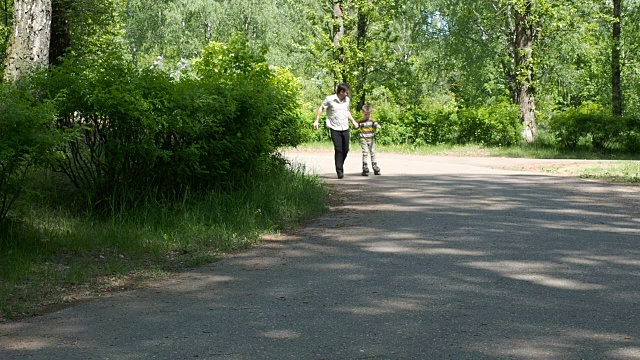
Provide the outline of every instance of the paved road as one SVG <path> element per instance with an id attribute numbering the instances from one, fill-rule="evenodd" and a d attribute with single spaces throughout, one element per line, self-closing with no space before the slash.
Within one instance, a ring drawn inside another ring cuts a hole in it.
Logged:
<path id="1" fill-rule="evenodd" d="M 127 292 L 23 322 L 0 325 L 0 359 L 478 359 L 640 359 L 640 189 L 548 175 L 493 169 L 515 160 L 424 157 L 379 154 L 383 176 L 359 177 L 357 152 L 348 159 L 346 178 L 337 181 L 331 169 L 331 153 L 289 153 L 331 183 L 345 202 L 293 234 L 271 238 L 253 250 L 230 256 L 223 261 L 170 279 L 146 289 Z"/>

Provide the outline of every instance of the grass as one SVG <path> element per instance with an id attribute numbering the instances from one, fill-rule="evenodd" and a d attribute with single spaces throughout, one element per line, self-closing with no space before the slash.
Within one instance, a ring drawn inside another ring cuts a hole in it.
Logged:
<path id="1" fill-rule="evenodd" d="M 622 162 L 618 162 L 606 164 L 600 164 L 597 166 L 588 167 L 581 170 L 579 174 L 582 178 L 601 179 L 615 182 L 632 183 L 640 183 L 640 162 L 634 162 L 624 161 Z"/>
<path id="2" fill-rule="evenodd" d="M 328 191 L 318 178 L 305 175 L 302 167 L 289 167 L 282 164 L 266 167 L 243 180 L 234 191 L 213 191 L 195 194 L 185 194 L 179 199 L 164 202 L 150 201 L 128 209 L 112 206 L 106 215 L 98 216 L 87 211 L 82 199 L 75 198 L 65 179 L 49 173 L 40 173 L 31 180 L 29 189 L 0 231 L 0 313 L 6 318 L 18 318 L 40 313 L 49 307 L 97 296 L 105 292 L 135 287 L 173 272 L 215 261 L 223 253 L 246 248 L 259 241 L 261 236 L 295 226 L 306 219 L 326 211 Z"/>

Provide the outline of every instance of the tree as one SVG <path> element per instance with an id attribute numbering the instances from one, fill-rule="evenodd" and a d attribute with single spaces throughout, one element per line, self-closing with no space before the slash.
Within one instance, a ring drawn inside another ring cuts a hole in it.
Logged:
<path id="1" fill-rule="evenodd" d="M 354 13 L 349 23 L 352 28 L 353 45 L 350 52 L 352 59 L 350 66 L 356 94 L 358 99 L 356 108 L 359 112 L 366 102 L 370 90 L 374 87 L 388 83 L 388 73 L 392 73 L 394 80 L 398 81 L 401 77 L 398 68 L 405 58 L 404 48 L 400 42 L 401 36 L 399 28 L 396 26 L 399 19 L 398 15 L 402 6 L 398 5 L 394 1 L 386 0 L 353 0 L 351 5 Z"/>
<path id="2" fill-rule="evenodd" d="M 346 82 L 352 85 L 352 98 L 357 99 L 356 108 L 360 110 L 371 90 L 377 87 L 383 87 L 397 83 L 399 78 L 404 79 L 404 71 L 399 70 L 409 60 L 404 50 L 406 44 L 402 44 L 401 27 L 397 25 L 398 15 L 404 6 L 392 0 L 335 0 L 319 2 L 307 0 L 299 7 L 303 8 L 309 23 L 313 24 L 313 29 L 307 36 L 307 47 L 318 61 L 318 73 L 331 77 L 323 82 L 319 82 L 321 86 L 331 83 L 334 87 L 337 82 Z"/>
<path id="3" fill-rule="evenodd" d="M 516 72 L 515 83 L 515 97 L 514 102 L 520 106 L 520 120 L 523 126 L 523 139 L 527 142 L 532 142 L 537 134 L 537 127 L 535 117 L 535 104 L 533 82 L 534 71 L 533 62 L 533 47 L 535 38 L 537 34 L 538 25 L 534 16 L 533 4 L 533 0 L 526 0 L 526 1 L 513 4 L 513 14 L 515 22 L 515 26 L 512 30 L 513 35 L 512 52 L 514 56 L 514 60 Z"/>
<path id="4" fill-rule="evenodd" d="M 345 60 L 345 49 L 341 42 L 345 35 L 344 18 L 344 7 L 343 0 L 333 0 L 332 13 L 333 27 L 332 31 L 333 47 L 333 61 L 337 64 L 344 64 Z M 333 69 L 340 69 L 334 72 L 334 79 L 339 81 L 334 81 L 334 88 L 337 82 L 348 82 L 348 77 L 343 66 L 338 66 Z"/>
<path id="5" fill-rule="evenodd" d="M 69 20 L 70 4 L 69 0 L 52 0 L 52 6 L 51 35 L 49 50 L 49 60 L 51 64 L 58 65 L 62 62 L 62 57 L 71 43 L 70 23 Z"/>
<path id="6" fill-rule="evenodd" d="M 538 54 L 538 45 L 549 28 L 563 17 L 572 16 L 577 5 L 572 1 L 548 0 L 492 0 L 479 2 L 470 0 L 459 1 L 449 0 L 442 0 L 439 11 L 444 16 L 447 27 L 446 36 L 450 45 L 450 54 L 459 58 L 463 65 L 458 65 L 458 71 L 466 70 L 467 76 L 474 78 L 475 86 L 483 86 L 482 91 L 489 85 L 499 92 L 499 84 L 507 89 L 512 102 L 520 107 L 520 120 L 523 126 L 523 140 L 529 142 L 533 141 L 537 133 L 535 98 L 535 91 L 538 73 L 537 65 L 541 58 Z M 492 75 L 499 66 L 502 72 L 502 80 L 496 82 Z M 485 80 L 479 82 L 477 78 L 483 76 Z"/>
<path id="7" fill-rule="evenodd" d="M 0 3 L 0 74 L 2 74 L 5 60 L 8 41 L 11 33 L 11 27 L 13 22 L 12 17 L 12 2 L 5 0 Z"/>
<path id="8" fill-rule="evenodd" d="M 295 62 L 299 54 L 291 46 L 301 35 L 299 29 L 303 25 L 299 15 L 295 10 L 295 0 L 183 0 L 167 1 L 127 0 L 126 8 L 127 18 L 125 26 L 125 38 L 128 43 L 132 55 L 138 64 L 148 65 L 160 56 L 164 57 L 165 63 L 175 64 L 182 59 L 192 59 L 199 56 L 202 48 L 210 41 L 226 42 L 236 33 L 240 32 L 246 35 L 252 47 L 257 48 L 266 45 L 272 50 L 268 56 L 275 64 L 283 66 Z"/>
<path id="9" fill-rule="evenodd" d="M 6 60 L 4 77 L 6 81 L 12 82 L 20 78 L 21 75 L 35 68 L 48 65 L 49 57 L 49 47 L 51 26 L 52 10 L 51 0 L 15 0 L 13 10 L 14 26 L 10 40 L 8 55 Z"/>
<path id="10" fill-rule="evenodd" d="M 629 113 L 640 113 L 640 21 L 636 20 L 640 18 L 640 0 L 629 0 L 625 2 L 623 27 L 624 31 L 622 34 L 624 47 L 624 63 L 625 65 L 623 69 L 624 87 L 625 111 Z"/>
<path id="11" fill-rule="evenodd" d="M 613 0 L 613 22 L 612 41 L 613 39 L 611 54 L 612 86 L 612 112 L 614 116 L 621 116 L 623 113 L 623 98 L 621 82 L 621 23 L 622 0 Z"/>

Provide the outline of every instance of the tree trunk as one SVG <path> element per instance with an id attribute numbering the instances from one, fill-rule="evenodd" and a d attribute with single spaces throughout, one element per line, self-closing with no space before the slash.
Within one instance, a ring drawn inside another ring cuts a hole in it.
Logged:
<path id="1" fill-rule="evenodd" d="M 212 25 L 210 20 L 207 20 L 205 24 L 205 42 L 208 43 L 212 41 L 213 39 L 213 32 Z"/>
<path id="2" fill-rule="evenodd" d="M 535 118 L 535 107 L 534 90 L 532 85 L 533 79 L 533 66 L 532 62 L 534 35 L 534 26 L 530 23 L 531 19 L 532 4 L 532 0 L 527 0 L 524 9 L 515 9 L 515 42 L 514 42 L 515 66 L 517 70 L 517 98 L 520 111 L 520 120 L 523 126 L 523 139 L 527 142 L 533 142 L 537 133 L 537 128 Z"/>
<path id="3" fill-rule="evenodd" d="M 49 51 L 49 62 L 54 65 L 58 65 L 62 62 L 62 58 L 70 44 L 70 29 L 68 17 L 67 15 L 69 10 L 69 2 L 64 0 L 52 0 L 52 4 L 51 35 Z"/>
<path id="4" fill-rule="evenodd" d="M 14 19 L 14 26 L 10 41 L 8 55 L 4 77 L 6 81 L 12 82 L 20 78 L 21 75 L 39 66 L 47 66 L 49 59 L 49 49 L 51 22 L 52 13 L 51 0 L 15 0 L 13 9 Z"/>
<path id="5" fill-rule="evenodd" d="M 508 56 L 501 59 L 501 65 L 511 100 L 515 104 L 519 104 L 519 93 L 517 81 L 517 69 L 515 64 L 517 49 L 515 37 L 516 37 L 516 27 L 514 23 L 515 19 L 510 16 L 506 18 L 508 21 L 505 35 L 511 40 L 508 47 L 506 49 Z M 512 14 L 514 12 L 512 6 L 508 5 L 508 14 Z"/>
<path id="6" fill-rule="evenodd" d="M 3 0 L 2 5 L 2 13 L 3 17 L 2 22 L 5 28 L 6 29 L 10 29 L 11 17 L 10 12 L 10 8 L 8 0 Z M 4 65 L 7 55 L 7 48 L 5 47 L 8 43 L 10 36 L 11 32 L 7 30 L 0 39 L 2 41 L 2 45 L 0 45 L 0 60 Z M 0 77 L 0 82 L 2 81 Z"/>
<path id="7" fill-rule="evenodd" d="M 342 4 L 342 0 L 333 0 L 333 19 L 334 23 L 333 28 L 334 60 L 336 64 L 336 71 L 334 75 L 336 79 L 339 77 L 341 82 L 347 82 L 347 77 L 341 64 L 344 64 L 345 58 L 344 49 L 340 43 L 340 39 L 344 36 L 345 32 Z"/>
<path id="8" fill-rule="evenodd" d="M 359 98 L 356 108 L 360 112 L 366 101 L 366 92 L 367 70 L 367 60 L 365 54 L 365 49 L 367 40 L 368 17 L 361 9 L 358 13 L 357 28 L 357 41 L 356 45 L 358 50 L 358 55 L 359 59 L 358 64 L 358 73 L 356 81 L 356 87 L 355 91 Z"/>
<path id="9" fill-rule="evenodd" d="M 614 17 L 613 30 L 612 63 L 612 112 L 614 116 L 621 116 L 623 113 L 623 106 L 624 106 L 621 82 L 621 6 L 622 0 L 613 0 L 613 13 Z"/>
<path id="10" fill-rule="evenodd" d="M 5 27 L 8 27 L 9 25 L 9 9 L 8 0 L 4 0 L 3 3 L 3 11 L 4 17 L 3 22 Z"/>
<path id="11" fill-rule="evenodd" d="M 515 104 L 519 104 L 519 95 L 517 83 L 517 75 L 512 62 L 508 59 L 505 58 L 501 60 L 501 65 L 507 88 L 508 88 L 511 101 Z M 512 61 L 516 60 L 514 54 L 510 54 Z M 513 52 L 513 45 L 511 48 L 511 52 Z"/>

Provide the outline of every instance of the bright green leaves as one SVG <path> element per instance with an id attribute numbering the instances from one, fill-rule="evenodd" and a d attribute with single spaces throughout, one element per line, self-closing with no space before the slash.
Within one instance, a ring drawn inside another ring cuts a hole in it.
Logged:
<path id="1" fill-rule="evenodd" d="M 9 36 L 11 31 L 11 25 L 13 21 L 13 15 L 12 17 L 13 10 L 11 6 L 13 4 L 10 2 L 4 2 L 0 4 L 0 75 L 4 70 L 4 61 L 6 57 L 6 53 L 7 49 Z"/>
<path id="2" fill-rule="evenodd" d="M 19 89 L 9 84 L 0 84 L 0 224 L 3 221 L 9 209 L 21 191 L 27 171 L 31 166 L 47 164 L 54 156 L 55 147 L 59 144 L 60 138 L 52 128 L 54 117 L 54 109 L 51 103 L 37 100 L 31 91 L 24 87 Z"/>
<path id="3" fill-rule="evenodd" d="M 268 65 L 264 56 L 268 50 L 264 47 L 258 50 L 249 47 L 247 37 L 239 33 L 233 36 L 228 43 L 212 42 L 207 45 L 203 50 L 202 57 L 196 61 L 194 65 L 198 75 L 208 79 L 215 79 L 221 81 L 232 81 L 239 77 L 244 77 L 256 81 L 269 81 L 273 75 L 269 69 Z"/>
<path id="4" fill-rule="evenodd" d="M 396 87 L 396 78 L 400 83 L 412 77 L 405 78 L 404 68 L 410 56 L 407 50 L 408 30 L 400 24 L 405 5 L 391 0 L 380 0 L 368 1 L 360 0 L 324 1 L 320 7 L 318 2 L 308 0 L 299 6 L 303 8 L 309 22 L 314 25 L 314 33 L 308 38 L 309 46 L 318 63 L 319 71 L 324 71 L 323 82 L 325 93 L 333 90 L 332 86 L 338 82 L 348 82 L 352 87 L 352 98 L 361 106 L 375 88 L 386 86 Z M 339 16 L 334 9 L 335 5 L 339 7 Z M 340 35 L 341 26 L 344 32 Z"/>
<path id="5" fill-rule="evenodd" d="M 231 184 L 276 151 L 280 146 L 297 145 L 301 139 L 297 81 L 288 71 L 270 68 L 264 56 L 266 50 L 252 48 L 244 35 L 238 34 L 227 43 L 212 42 L 202 51 L 203 55 L 192 67 L 186 62 L 179 75 L 163 70 L 159 63 L 154 67 L 137 68 L 120 48 L 98 53 L 94 57 L 68 58 L 62 66 L 54 68 L 47 89 L 49 96 L 56 99 L 59 128 L 75 135 L 57 165 L 84 194 L 96 204 L 122 191 L 128 194 L 146 193 L 173 194 L 223 183 Z"/>

